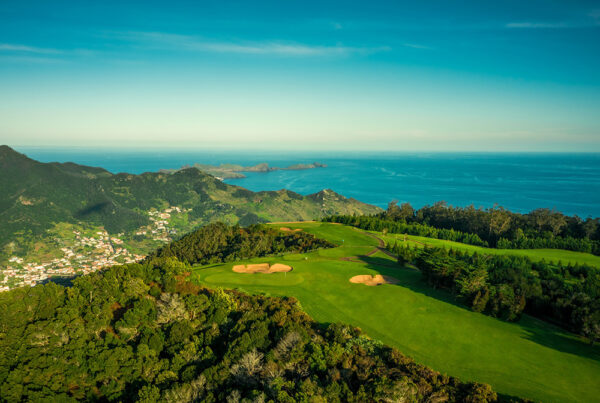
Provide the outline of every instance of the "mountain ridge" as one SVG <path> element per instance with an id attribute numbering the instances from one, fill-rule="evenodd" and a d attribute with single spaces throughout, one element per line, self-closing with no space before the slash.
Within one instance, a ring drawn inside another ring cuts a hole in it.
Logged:
<path id="1" fill-rule="evenodd" d="M 110 236 L 118 234 L 131 235 L 137 230 L 147 228 L 153 224 L 148 212 L 176 208 L 181 212 L 177 220 L 164 219 L 165 241 L 177 233 L 188 232 L 199 226 L 215 221 L 244 225 L 272 221 L 291 221 L 316 219 L 332 214 L 370 214 L 382 211 L 377 207 L 347 198 L 330 190 L 304 195 L 288 190 L 254 192 L 238 186 L 227 184 L 211 175 L 193 167 L 172 173 L 150 172 L 139 174 L 120 173 L 114 174 L 100 167 L 90 167 L 70 162 L 64 163 L 55 162 L 43 163 L 32 159 L 6 146 L 0 146 L 0 188 L 4 189 L 0 197 L 0 265 L 12 254 L 23 256 L 36 247 L 35 243 L 48 237 L 48 233 L 62 223 L 74 225 L 91 225 L 99 231 L 105 230 Z M 150 246 L 141 246 L 137 252 L 148 252 L 156 247 L 155 243 Z"/>

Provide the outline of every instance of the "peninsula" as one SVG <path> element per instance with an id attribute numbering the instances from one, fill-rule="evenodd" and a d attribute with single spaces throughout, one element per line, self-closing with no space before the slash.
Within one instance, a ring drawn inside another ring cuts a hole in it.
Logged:
<path id="1" fill-rule="evenodd" d="M 179 169 L 165 169 L 159 171 L 162 173 L 174 173 L 184 169 L 195 168 L 199 170 L 221 179 L 235 179 L 247 177 L 241 172 L 269 172 L 281 170 L 303 170 L 319 168 L 326 168 L 328 165 L 318 162 L 315 162 L 307 164 L 303 163 L 294 164 L 287 167 L 270 167 L 268 163 L 262 163 L 252 166 L 245 166 L 234 164 L 227 164 L 213 165 L 196 163 L 192 166 L 187 164 Z"/>

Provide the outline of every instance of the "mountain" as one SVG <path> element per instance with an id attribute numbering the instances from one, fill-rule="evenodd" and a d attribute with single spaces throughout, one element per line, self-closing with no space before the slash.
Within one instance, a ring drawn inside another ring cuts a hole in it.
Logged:
<path id="1" fill-rule="evenodd" d="M 143 244 L 142 233 L 151 234 L 152 239 L 167 241 L 175 234 L 188 232 L 200 225 L 219 220 L 232 224 L 247 225 L 260 222 L 310 220 L 333 214 L 369 214 L 380 212 L 379 208 L 340 195 L 329 190 L 306 196 L 287 190 L 256 192 L 224 183 L 213 176 L 193 167 L 172 173 L 150 172 L 137 175 L 124 173 L 113 174 L 101 168 L 89 167 L 71 163 L 42 163 L 31 159 L 7 146 L 0 146 L 0 245 L 5 260 L 9 254 L 24 256 L 34 250 L 44 250 L 44 256 L 60 257 L 55 247 L 65 247 L 62 237 L 66 236 L 60 224 L 70 224 L 68 234 L 79 233 L 85 228 L 98 232 L 105 231 L 104 239 L 112 240 L 111 236 L 126 238 L 137 234 L 136 253 L 146 253 L 155 248 L 156 242 Z M 42 242 L 49 237 L 51 232 L 55 246 Z"/>

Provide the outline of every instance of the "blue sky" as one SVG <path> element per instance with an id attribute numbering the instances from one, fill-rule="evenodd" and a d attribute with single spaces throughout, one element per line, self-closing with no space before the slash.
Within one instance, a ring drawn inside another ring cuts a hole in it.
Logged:
<path id="1" fill-rule="evenodd" d="M 600 2 L 555 1 L 323 2 L 297 1 L 251 2 L 199 1 L 190 2 L 118 1 L 4 1 L 0 9 L 0 143 L 18 146 L 96 146 L 263 149 L 376 150 L 600 151 Z"/>

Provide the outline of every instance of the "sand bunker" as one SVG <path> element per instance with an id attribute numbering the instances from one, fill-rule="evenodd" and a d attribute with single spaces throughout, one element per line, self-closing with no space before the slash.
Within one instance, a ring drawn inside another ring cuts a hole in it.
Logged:
<path id="1" fill-rule="evenodd" d="M 396 284 L 399 282 L 396 278 L 389 276 L 383 276 L 378 274 L 374 276 L 370 275 L 359 275 L 352 277 L 349 281 L 353 283 L 361 283 L 370 286 L 375 286 L 385 284 Z"/>
<path id="2" fill-rule="evenodd" d="M 290 232 L 298 232 L 303 230 L 299 228 L 296 229 L 293 229 L 293 230 L 287 227 L 281 227 L 280 229 L 281 231 Z"/>
<path id="3" fill-rule="evenodd" d="M 278 263 L 271 265 L 267 263 L 263 263 L 259 264 L 239 265 L 233 266 L 233 271 L 237 273 L 251 273 L 249 274 L 260 273 L 267 274 L 281 272 L 288 272 L 292 270 L 290 266 Z"/>

